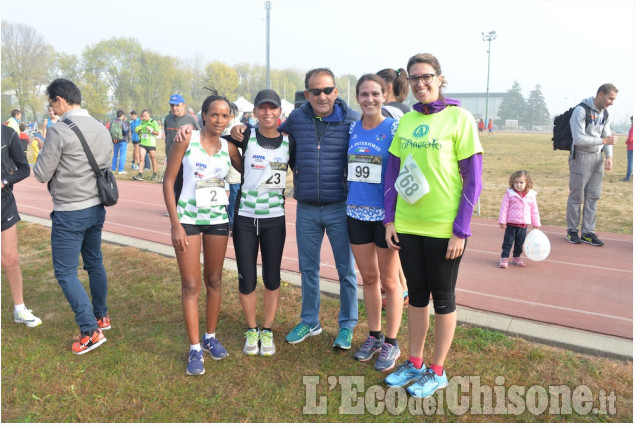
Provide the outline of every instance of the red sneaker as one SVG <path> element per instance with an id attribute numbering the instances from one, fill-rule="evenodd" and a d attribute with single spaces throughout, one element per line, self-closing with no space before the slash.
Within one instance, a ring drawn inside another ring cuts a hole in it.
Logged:
<path id="1" fill-rule="evenodd" d="M 95 329 L 91 335 L 87 335 L 81 334 L 77 337 L 77 341 L 73 343 L 72 348 L 73 353 L 80 355 L 90 351 L 98 347 L 102 344 L 107 341 L 101 329 Z"/>
<path id="2" fill-rule="evenodd" d="M 111 328 L 111 324 L 108 312 L 107 315 L 103 317 L 99 318 L 97 318 L 97 322 L 100 329 L 103 330 L 110 330 Z"/>

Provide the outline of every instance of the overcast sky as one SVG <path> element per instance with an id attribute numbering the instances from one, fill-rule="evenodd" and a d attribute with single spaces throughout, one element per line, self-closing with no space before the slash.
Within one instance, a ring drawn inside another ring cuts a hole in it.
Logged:
<path id="1" fill-rule="evenodd" d="M 577 1 L 565 0 L 535 1 L 531 0 L 483 1 L 395 1 L 349 0 L 329 1 L 273 0 L 271 11 L 271 67 L 275 69 L 297 68 L 303 71 L 316 67 L 328 66 L 338 75 L 350 73 L 358 76 L 388 67 L 405 67 L 410 56 L 424 51 L 437 55 L 448 82 L 446 92 L 485 92 L 487 84 L 487 42 L 482 40 L 481 32 L 496 31 L 497 35 L 491 46 L 490 92 L 506 92 L 517 79 L 525 96 L 539 83 L 551 113 L 559 113 L 586 97 L 594 95 L 598 86 L 606 82 L 614 83 L 621 92 L 611 111 L 612 120 L 623 121 L 633 113 L 633 32 L 634 10 L 632 0 Z M 206 61 L 219 60 L 231 65 L 245 62 L 264 65 L 266 61 L 265 36 L 266 11 L 263 0 L 236 1 L 232 0 L 126 0 L 60 0 L 56 1 L 0 0 L 1 20 L 33 26 L 57 51 L 80 55 L 84 48 L 113 37 L 134 37 L 146 48 L 162 54 L 187 59 L 200 56 Z"/>

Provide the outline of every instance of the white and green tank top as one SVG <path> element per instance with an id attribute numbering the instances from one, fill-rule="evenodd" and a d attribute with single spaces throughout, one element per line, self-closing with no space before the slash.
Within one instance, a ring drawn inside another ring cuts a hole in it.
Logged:
<path id="1" fill-rule="evenodd" d="M 242 216 L 257 218 L 267 218 L 284 216 L 284 194 L 289 157 L 289 146 L 288 137 L 284 136 L 280 146 L 275 149 L 267 149 L 258 145 L 255 131 L 247 144 L 243 159 L 244 179 L 241 188 L 241 196 L 238 214 Z"/>
<path id="2" fill-rule="evenodd" d="M 226 140 L 221 138 L 221 148 L 219 152 L 210 156 L 200 144 L 200 131 L 193 131 L 190 142 L 183 159 L 183 186 L 177 205 L 177 213 L 181 224 L 210 225 L 228 223 L 227 206 L 227 198 L 224 181 L 231 164 Z M 212 187 L 212 196 L 208 196 Z M 204 190 L 207 196 L 201 196 Z"/>

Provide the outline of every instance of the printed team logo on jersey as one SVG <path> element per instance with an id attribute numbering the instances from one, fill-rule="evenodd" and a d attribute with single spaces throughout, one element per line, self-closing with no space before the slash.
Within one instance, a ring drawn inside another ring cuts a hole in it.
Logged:
<path id="1" fill-rule="evenodd" d="M 369 153 L 371 149 L 364 147 L 359 146 L 354 148 L 354 153 Z"/>
<path id="2" fill-rule="evenodd" d="M 223 169 L 222 167 L 216 167 L 214 170 L 214 174 L 216 175 L 220 175 Z"/>
<path id="3" fill-rule="evenodd" d="M 195 166 L 197 169 L 204 170 L 207 168 L 207 164 L 202 163 L 198 162 L 196 162 Z"/>
<path id="4" fill-rule="evenodd" d="M 420 138 L 424 137 L 428 134 L 429 130 L 429 126 L 424 124 L 420 125 L 421 126 L 416 127 L 412 134 L 414 138 Z"/>
<path id="5" fill-rule="evenodd" d="M 441 150 L 442 146 L 438 141 L 438 139 L 432 139 L 432 141 L 427 140 L 425 141 L 413 141 L 412 139 L 408 139 L 401 136 L 401 149 L 428 149 Z"/>
<path id="6" fill-rule="evenodd" d="M 199 179 L 203 179 L 204 178 L 204 174 L 199 172 L 200 171 L 195 171 L 194 173 L 194 177 Z"/>
<path id="7" fill-rule="evenodd" d="M 287 162 L 286 160 L 281 157 L 274 157 L 272 161 L 270 162 Z"/>
<path id="8" fill-rule="evenodd" d="M 378 135 L 377 135 L 375 139 L 376 141 L 380 141 L 380 142 L 385 140 L 387 136 L 384 134 L 380 134 Z"/>

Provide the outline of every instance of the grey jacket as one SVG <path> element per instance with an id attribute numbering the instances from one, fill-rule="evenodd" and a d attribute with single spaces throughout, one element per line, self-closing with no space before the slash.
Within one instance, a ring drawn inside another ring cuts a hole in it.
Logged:
<path id="1" fill-rule="evenodd" d="M 572 113 L 570 120 L 570 125 L 572 134 L 574 149 L 579 152 L 598 153 L 603 147 L 606 157 L 613 157 L 613 145 L 603 145 L 602 138 L 612 135 L 609 122 L 603 125 L 602 124 L 606 110 L 599 111 L 593 101 L 595 97 L 590 97 L 581 101 L 590 107 L 594 114 L 595 118 L 590 121 L 589 125 L 585 128 L 586 119 L 585 114 L 585 110 L 582 106 L 577 106 Z"/>
<path id="2" fill-rule="evenodd" d="M 112 141 L 108 130 L 97 120 L 90 116 L 85 109 L 72 109 L 60 117 L 59 121 L 48 129 L 44 145 L 33 168 L 36 179 L 42 183 L 49 182 L 49 190 L 52 196 L 55 211 L 74 211 L 88 208 L 102 203 L 98 195 L 95 175 L 91 168 L 85 153 L 77 136 L 63 121 L 67 118 L 75 123 L 84 136 L 100 169 L 110 166 L 112 154 Z"/>

